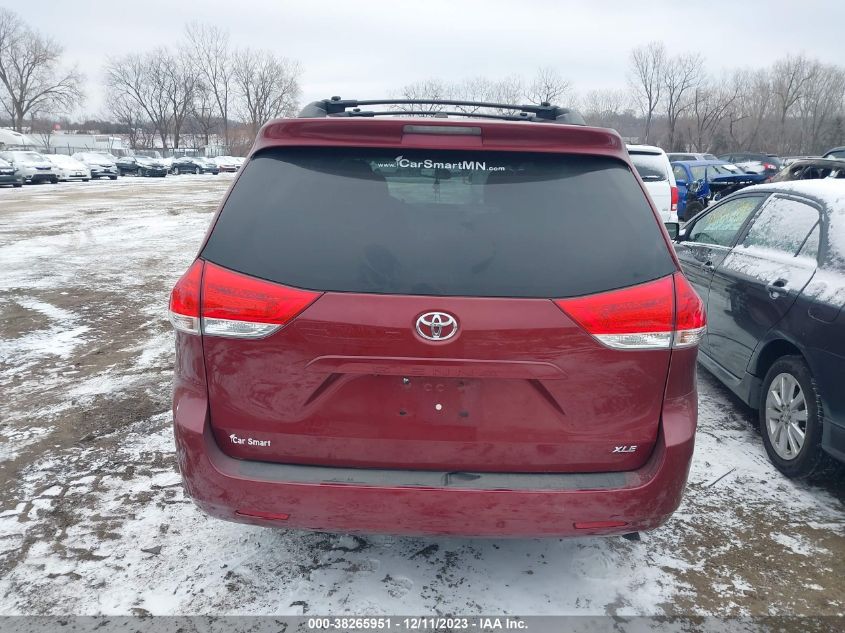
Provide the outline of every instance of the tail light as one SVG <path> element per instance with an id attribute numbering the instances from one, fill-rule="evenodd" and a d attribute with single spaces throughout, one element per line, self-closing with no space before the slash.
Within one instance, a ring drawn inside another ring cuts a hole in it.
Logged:
<path id="1" fill-rule="evenodd" d="M 191 334 L 200 334 L 200 295 L 203 267 L 203 260 L 196 260 L 182 277 L 178 280 L 171 293 L 169 307 L 169 319 L 174 328 L 179 331 Z"/>
<path id="2" fill-rule="evenodd" d="M 777 168 L 774 164 L 770 163 L 763 163 L 762 165 L 764 169 L 764 170 L 775 171 L 777 170 Z"/>
<path id="3" fill-rule="evenodd" d="M 554 301 L 560 308 L 587 331 L 607 347 L 626 350 L 683 348 L 697 345 L 704 333 L 706 324 L 702 302 L 681 273 L 633 287 L 593 295 Z"/>
<path id="4" fill-rule="evenodd" d="M 678 189 L 676 186 L 671 186 L 671 203 L 670 212 L 677 213 L 678 202 L 679 198 Z"/>
<path id="5" fill-rule="evenodd" d="M 175 286 L 171 295 L 170 319 L 176 329 L 187 333 L 240 338 L 261 338 L 269 335 L 285 326 L 319 297 L 320 293 L 297 289 L 258 279 L 222 268 L 213 264 L 197 260 Z"/>

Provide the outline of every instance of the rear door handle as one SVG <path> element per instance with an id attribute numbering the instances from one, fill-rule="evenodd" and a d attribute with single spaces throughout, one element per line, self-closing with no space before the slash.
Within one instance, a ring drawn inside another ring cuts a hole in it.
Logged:
<path id="1" fill-rule="evenodd" d="M 767 284 L 766 289 L 769 295 L 772 299 L 776 299 L 781 296 L 786 294 L 786 287 L 789 281 L 783 278 L 779 278 Z"/>
<path id="2" fill-rule="evenodd" d="M 711 260 L 707 260 L 704 264 L 703 267 L 711 271 L 715 270 L 715 266 Z"/>

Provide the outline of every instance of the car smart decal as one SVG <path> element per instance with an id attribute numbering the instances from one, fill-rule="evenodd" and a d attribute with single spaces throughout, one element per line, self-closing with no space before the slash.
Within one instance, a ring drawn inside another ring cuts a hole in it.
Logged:
<path id="1" fill-rule="evenodd" d="M 438 169 L 472 171 L 507 171 L 505 166 L 488 165 L 486 161 L 465 160 L 461 161 L 451 162 L 436 161 L 431 159 L 417 160 L 412 160 L 400 155 L 394 158 L 393 162 L 383 163 L 375 163 L 375 167 L 380 168 L 405 168 L 428 169 Z"/>

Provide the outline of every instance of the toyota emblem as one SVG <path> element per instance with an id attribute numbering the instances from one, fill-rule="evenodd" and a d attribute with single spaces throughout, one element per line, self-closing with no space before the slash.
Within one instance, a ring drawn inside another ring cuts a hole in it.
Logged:
<path id="1" fill-rule="evenodd" d="M 458 330 L 458 326 L 456 318 L 448 313 L 440 312 L 428 312 L 421 315 L 416 322 L 416 330 L 419 335 L 425 339 L 433 341 L 444 341 L 454 337 Z"/>

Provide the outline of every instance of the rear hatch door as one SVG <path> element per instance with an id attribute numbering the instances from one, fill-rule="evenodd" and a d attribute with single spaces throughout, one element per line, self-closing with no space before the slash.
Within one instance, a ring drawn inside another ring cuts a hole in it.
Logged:
<path id="1" fill-rule="evenodd" d="M 236 297 L 278 296 L 281 305 L 286 292 L 311 292 L 311 298 L 285 326 L 258 340 L 204 334 L 212 428 L 223 451 L 235 457 L 288 463 L 387 468 L 516 472 L 591 472 L 634 469 L 646 460 L 657 435 L 670 350 L 610 350 L 552 300 L 599 295 L 656 283 L 670 290 L 675 265 L 645 197 L 628 165 L 612 158 L 463 151 L 275 148 L 253 156 L 233 190 L 201 255 L 206 262 L 203 294 Z M 623 296 L 613 310 L 639 309 Z"/>

